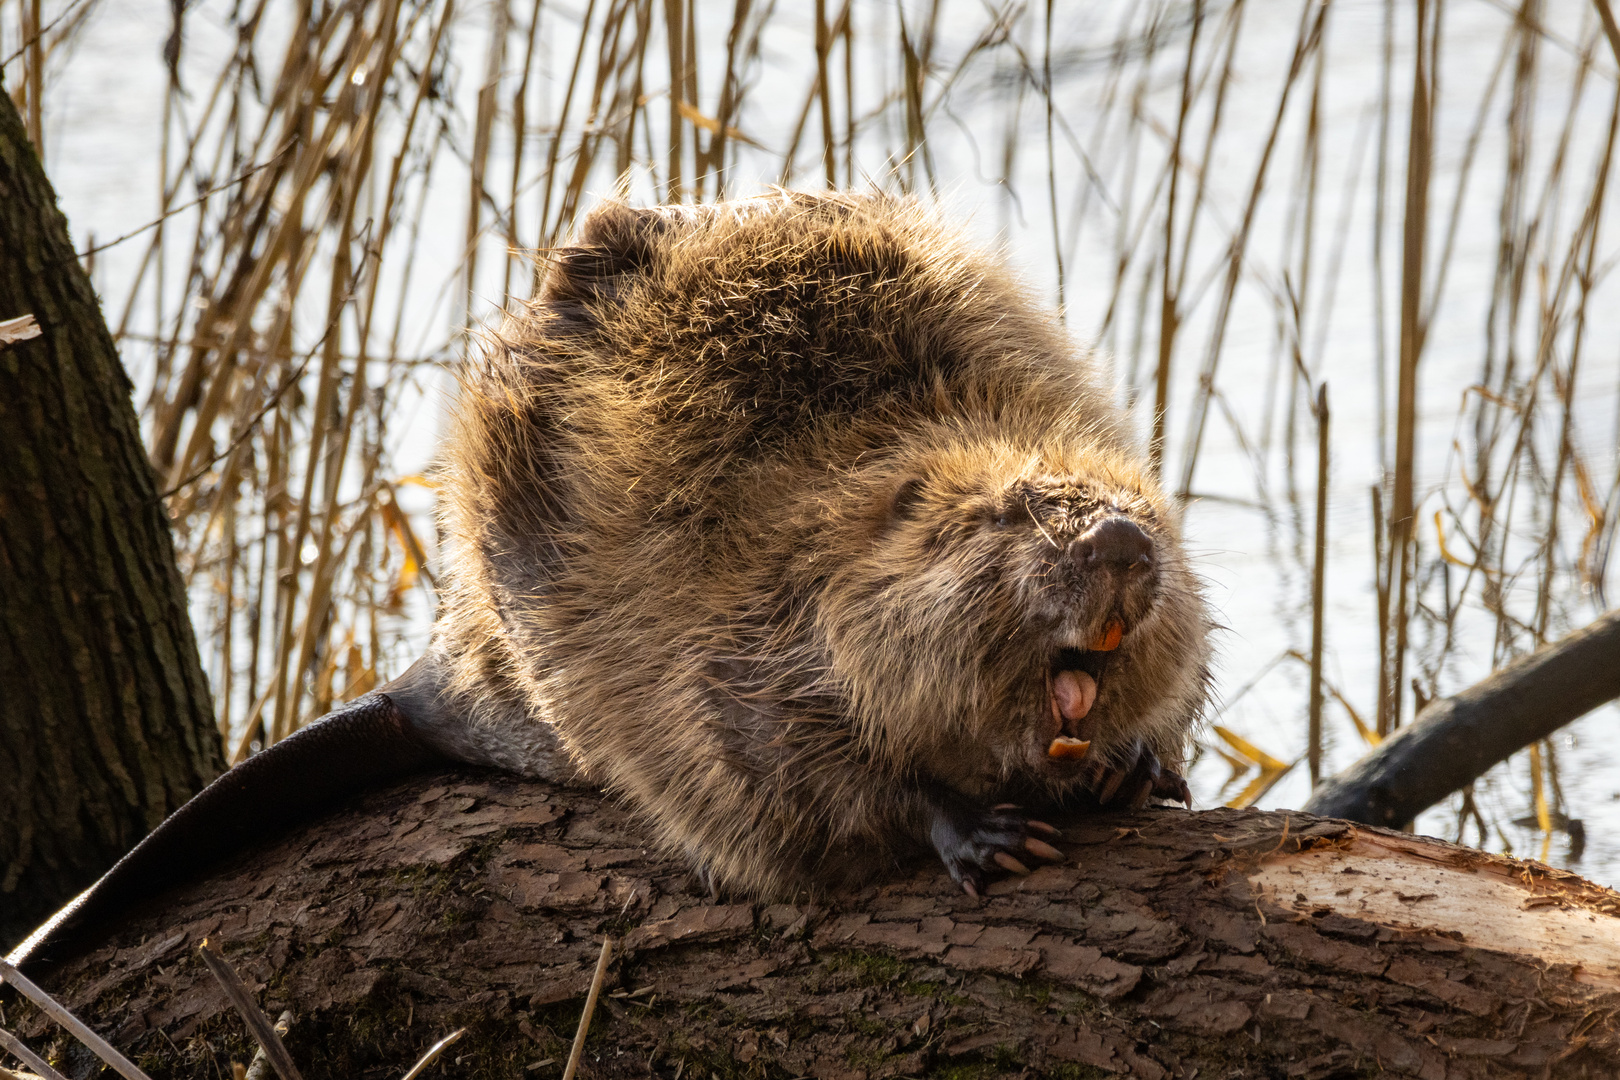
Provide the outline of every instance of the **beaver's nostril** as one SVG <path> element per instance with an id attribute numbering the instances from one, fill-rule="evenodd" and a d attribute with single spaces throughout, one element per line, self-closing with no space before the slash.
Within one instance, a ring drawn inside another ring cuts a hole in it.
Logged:
<path id="1" fill-rule="evenodd" d="M 1135 523 L 1124 517 L 1111 517 L 1098 524 L 1081 537 L 1075 549 L 1077 559 L 1088 566 L 1101 567 L 1105 566 L 1123 570 L 1151 567 L 1154 554 L 1154 543 Z"/>

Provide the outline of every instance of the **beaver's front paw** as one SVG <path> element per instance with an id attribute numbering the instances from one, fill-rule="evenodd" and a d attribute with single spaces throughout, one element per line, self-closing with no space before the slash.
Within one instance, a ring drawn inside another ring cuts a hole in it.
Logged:
<path id="1" fill-rule="evenodd" d="M 1062 853 L 1039 837 L 1059 838 L 1062 834 L 1050 824 L 1025 818 L 1011 803 L 987 809 L 963 805 L 938 808 L 931 826 L 930 836 L 932 843 L 951 876 L 970 896 L 979 897 L 990 876 L 1004 871 L 1019 874 L 1029 874 L 1029 869 L 1022 860 L 1029 856 L 1048 861 L 1061 860 Z"/>
<path id="2" fill-rule="evenodd" d="M 1183 802 L 1189 809 L 1192 803 L 1190 790 L 1184 778 L 1176 772 L 1163 766 L 1152 749 L 1143 740 L 1137 740 L 1122 757 L 1097 762 L 1087 784 L 1103 808 L 1142 808 L 1151 797 Z"/>

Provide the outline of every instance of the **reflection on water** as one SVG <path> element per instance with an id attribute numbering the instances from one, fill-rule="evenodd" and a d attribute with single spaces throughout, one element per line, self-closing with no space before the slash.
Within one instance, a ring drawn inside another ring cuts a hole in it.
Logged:
<path id="1" fill-rule="evenodd" d="M 765 9 L 732 36 L 730 4 L 694 8 L 695 73 L 682 79 L 687 188 L 729 102 L 727 190 L 746 194 L 773 180 L 819 184 L 826 131 L 835 175 L 931 192 L 987 236 L 999 236 L 1080 337 L 1097 341 L 1146 442 L 1162 396 L 1165 482 L 1188 493 L 1187 538 L 1222 618 L 1217 675 L 1222 704 L 1191 777 L 1202 805 L 1248 797 L 1267 807 L 1304 802 L 1316 481 L 1315 393 L 1325 382 L 1331 399 L 1331 481 L 1326 523 L 1324 772 L 1338 771 L 1365 750 L 1394 668 L 1379 658 L 1401 591 L 1389 574 L 1387 517 L 1399 493 L 1401 355 L 1416 348 L 1410 646 L 1396 684 L 1403 716 L 1613 604 L 1604 587 L 1620 511 L 1620 370 L 1614 198 L 1607 174 L 1617 96 L 1615 61 L 1586 2 L 1548 2 L 1533 25 L 1489 4 L 1446 6 L 1432 56 L 1421 49 L 1415 11 L 1369 0 L 1258 5 L 1115 2 L 1060 13 L 1048 29 L 1036 9 L 852 3 L 836 25 L 824 122 L 809 5 Z M 530 247 L 563 222 L 569 199 L 612 190 L 623 167 L 631 199 L 661 199 L 668 179 L 668 54 L 655 18 L 605 82 L 576 44 L 587 8 L 545 9 L 536 35 L 526 5 L 461 11 L 435 36 L 442 7 L 406 6 L 402 69 L 384 78 L 358 67 L 317 113 L 380 88 L 379 146 L 360 212 L 374 243 L 383 218 L 400 223 L 376 270 L 380 293 L 367 372 L 370 468 L 397 479 L 426 469 L 447 381 L 433 364 L 456 362 L 465 311 L 489 320 L 507 290 L 525 295 L 530 260 L 505 254 L 509 236 Z M 48 68 L 46 160 L 78 239 L 119 237 L 152 220 L 165 176 L 180 203 L 267 160 L 254 143 L 292 15 L 273 7 L 253 30 L 256 66 L 224 91 L 236 111 L 208 108 L 240 40 L 230 4 L 205 2 L 189 12 L 165 144 L 165 28 L 128 0 L 100 0 Z M 1573 866 L 1600 880 L 1620 883 L 1620 767 L 1602 736 L 1619 717 L 1611 704 L 1501 767 L 1417 823 L 1419 830 Z M 286 717 L 303 716 L 337 685 L 398 670 L 423 639 L 432 598 L 401 575 L 412 543 L 431 549 L 430 487 L 389 484 L 372 536 L 346 549 L 349 616 L 309 618 L 310 678 L 291 677 Z M 214 677 L 237 739 L 277 665 L 241 644 L 268 606 L 278 502 L 259 499 L 221 534 L 218 514 L 182 517 L 183 543 Z M 169 385 L 170 347 L 217 299 L 188 274 L 195 223 L 226 220 L 219 195 L 200 212 L 177 213 L 150 260 L 143 237 L 98 253 L 94 273 L 143 392 Z M 321 341 L 334 244 L 313 203 L 304 213 L 321 246 L 302 292 L 283 289 L 288 356 Z M 1421 53 L 1438 74 L 1425 186 L 1409 184 L 1415 62 Z M 377 206 L 416 85 L 432 88 L 391 212 Z M 332 504 L 361 524 L 371 492 L 349 470 L 333 482 Z M 467 243 L 469 156 L 482 152 L 484 181 Z M 323 547 L 281 565 L 305 593 Z M 282 436 L 308 438 L 308 406 L 293 404 Z M 512 102 L 524 100 L 524 157 L 514 156 Z M 359 354 L 358 328 L 339 321 L 344 358 Z M 736 37 L 736 79 L 724 79 L 727 42 Z M 297 491 L 303 460 L 291 458 L 284 490 Z M 268 461 L 270 430 L 244 444 Z M 221 644 L 225 621 L 244 630 Z"/>

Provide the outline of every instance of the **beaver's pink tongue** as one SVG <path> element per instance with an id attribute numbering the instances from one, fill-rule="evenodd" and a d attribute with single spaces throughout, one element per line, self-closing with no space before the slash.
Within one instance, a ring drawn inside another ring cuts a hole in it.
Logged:
<path id="1" fill-rule="evenodd" d="M 1079 722 L 1087 716 L 1096 699 L 1098 691 L 1096 680 L 1089 674 L 1078 670 L 1066 670 L 1058 673 L 1053 677 L 1052 692 L 1056 708 L 1063 721 L 1062 727 L 1068 735 L 1079 735 Z"/>
<path id="2" fill-rule="evenodd" d="M 1052 679 L 1052 706 L 1063 731 L 1053 741 L 1048 750 L 1048 757 L 1082 760 L 1089 750 L 1089 741 L 1078 738 L 1081 722 L 1093 707 L 1097 694 L 1096 680 L 1088 673 L 1076 670 L 1066 670 L 1058 673 Z"/>

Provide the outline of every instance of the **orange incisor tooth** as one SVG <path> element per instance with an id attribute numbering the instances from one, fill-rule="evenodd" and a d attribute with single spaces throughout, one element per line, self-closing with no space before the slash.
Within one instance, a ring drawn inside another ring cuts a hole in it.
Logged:
<path id="1" fill-rule="evenodd" d="M 1050 758 L 1080 760 L 1085 758 L 1089 751 L 1090 741 L 1060 735 L 1054 739 L 1050 745 L 1047 753 Z"/>
<path id="2" fill-rule="evenodd" d="M 1122 640 L 1124 629 L 1122 623 L 1116 619 L 1108 622 L 1099 635 L 1089 643 L 1088 648 L 1092 651 L 1112 651 L 1118 647 Z"/>

